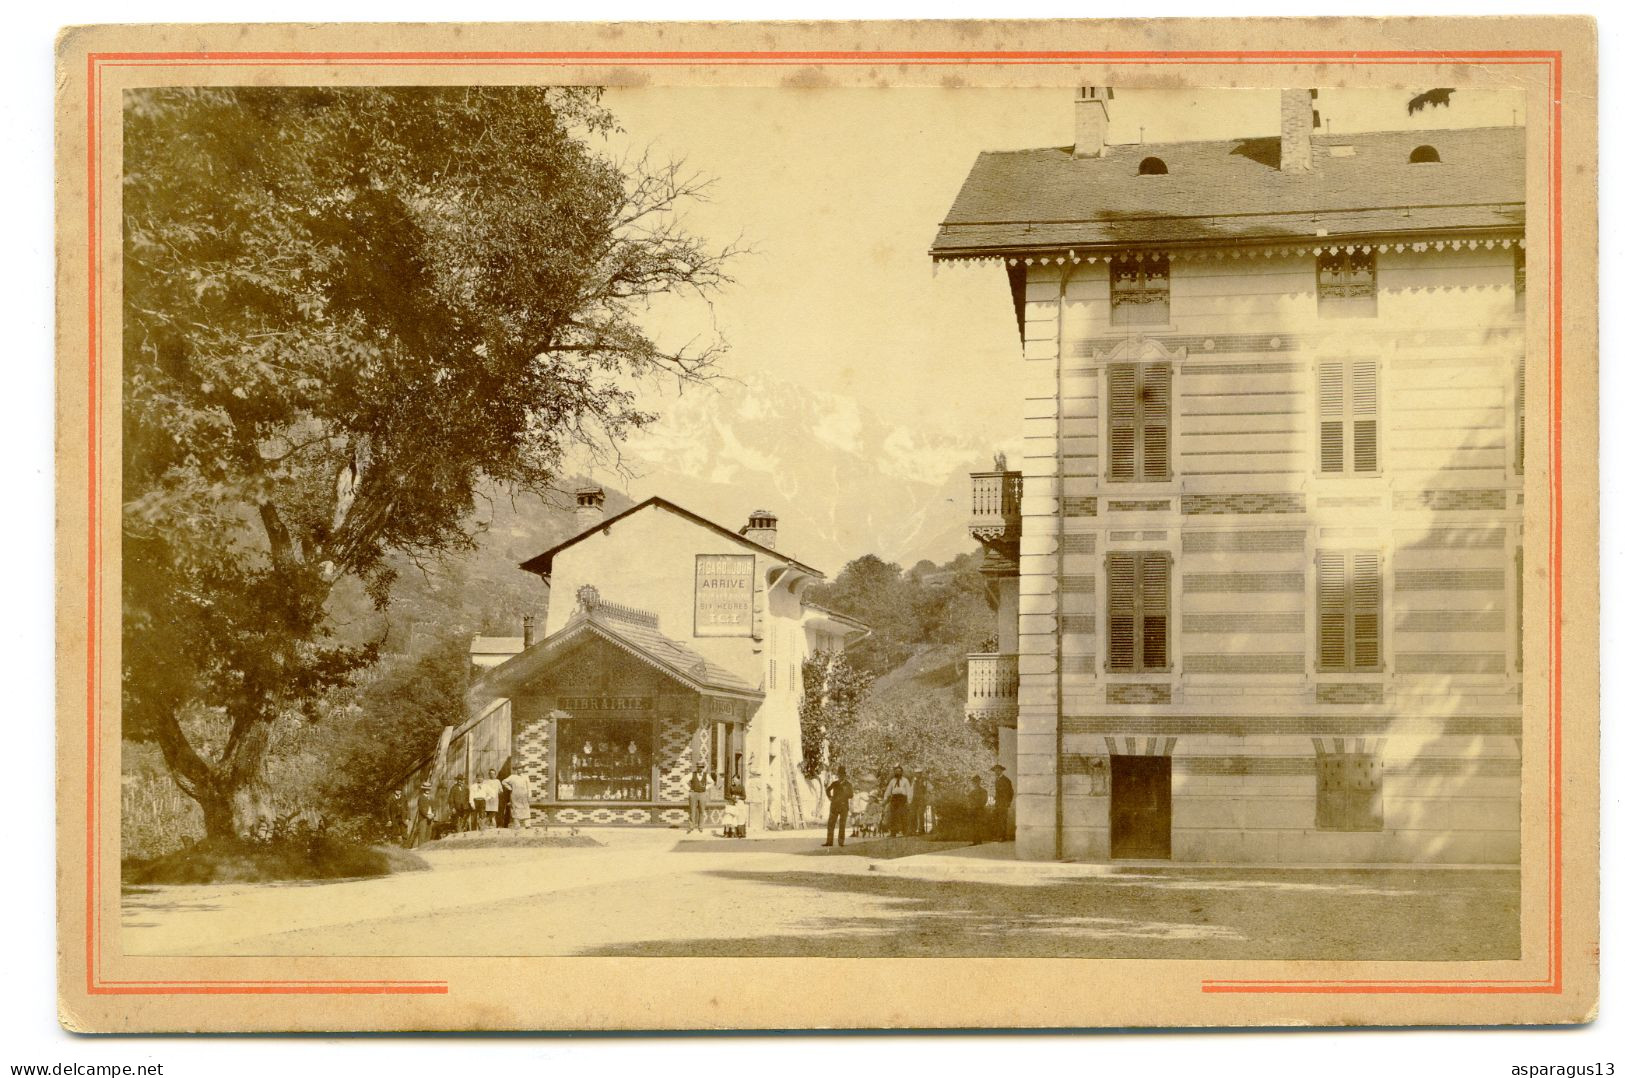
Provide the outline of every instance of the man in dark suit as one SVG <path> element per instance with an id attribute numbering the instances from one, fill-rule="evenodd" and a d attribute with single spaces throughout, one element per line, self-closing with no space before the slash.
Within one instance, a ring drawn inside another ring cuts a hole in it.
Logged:
<path id="1" fill-rule="evenodd" d="M 839 824 L 839 845 L 844 847 L 850 805 L 854 791 L 852 784 L 847 780 L 845 767 L 837 769 L 837 777 L 828 790 L 830 809 L 827 827 L 826 841 L 822 845 L 826 847 L 834 846 L 837 832 L 837 820 Z"/>
<path id="2" fill-rule="evenodd" d="M 995 775 L 993 820 L 997 836 L 996 841 L 1011 841 L 1014 837 L 1013 803 L 1014 793 L 1013 784 L 1006 774 L 1006 769 L 1001 765 L 996 764 L 992 769 Z"/>

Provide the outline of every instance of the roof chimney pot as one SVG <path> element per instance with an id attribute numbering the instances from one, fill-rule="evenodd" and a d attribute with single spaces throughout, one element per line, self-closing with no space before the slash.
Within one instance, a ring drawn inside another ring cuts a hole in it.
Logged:
<path id="1" fill-rule="evenodd" d="M 575 495 L 576 501 L 575 518 L 577 534 L 581 534 L 602 523 L 604 516 L 605 492 L 599 485 L 590 485 L 577 488 Z"/>
<path id="2" fill-rule="evenodd" d="M 758 509 L 751 513 L 745 526 L 740 533 L 748 540 L 770 549 L 776 549 L 777 530 L 778 522 L 776 516 L 768 510 Z"/>
<path id="3" fill-rule="evenodd" d="M 1313 106 L 1318 92 L 1313 89 L 1283 89 L 1281 95 L 1280 167 L 1282 172 L 1308 172 L 1312 167 L 1311 133 L 1319 123 L 1318 113 Z"/>
<path id="4" fill-rule="evenodd" d="M 1075 138 L 1072 154 L 1073 158 L 1099 158 L 1105 150 L 1109 116 L 1107 102 L 1113 95 L 1112 88 L 1086 86 L 1078 88 L 1075 99 Z"/>

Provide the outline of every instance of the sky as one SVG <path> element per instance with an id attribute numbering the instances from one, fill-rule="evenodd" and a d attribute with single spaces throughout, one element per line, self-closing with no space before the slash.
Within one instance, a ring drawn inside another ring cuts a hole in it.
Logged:
<path id="1" fill-rule="evenodd" d="M 731 344 L 722 371 L 748 384 L 766 381 L 851 396 L 888 423 L 966 433 L 985 445 L 1009 445 L 1019 438 L 1020 404 L 1011 388 L 1020 349 L 1004 273 L 997 264 L 949 264 L 934 270 L 927 253 L 935 231 L 980 151 L 1071 145 L 1073 116 L 1071 89 L 805 88 L 777 87 L 611 88 L 604 99 L 624 130 L 617 151 L 649 147 L 657 159 L 670 156 L 713 181 L 707 203 L 691 207 L 686 221 L 695 232 L 721 243 L 738 239 L 753 251 L 734 262 L 735 283 L 708 308 L 698 303 L 656 304 L 648 326 L 659 338 L 679 342 L 717 328 Z M 1110 105 L 1110 143 L 1271 135 L 1279 131 L 1278 89 L 1173 90 L 1119 88 Z M 1500 125 L 1524 120 L 1522 91 L 1462 89 L 1449 106 L 1407 115 L 1405 103 L 1419 88 L 1321 90 L 1316 105 L 1332 132 Z"/>

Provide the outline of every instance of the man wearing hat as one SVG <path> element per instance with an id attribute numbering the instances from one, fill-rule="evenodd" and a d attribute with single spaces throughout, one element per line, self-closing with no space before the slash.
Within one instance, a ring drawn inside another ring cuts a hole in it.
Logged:
<path id="1" fill-rule="evenodd" d="M 839 845 L 844 847 L 850 809 L 854 793 L 854 787 L 847 777 L 846 768 L 838 767 L 836 780 L 829 786 L 828 795 L 830 806 L 824 847 L 836 845 L 837 829 L 838 824 Z"/>
<path id="2" fill-rule="evenodd" d="M 1006 774 L 1006 769 L 1001 765 L 995 764 L 992 770 L 995 776 L 993 821 L 997 836 L 997 841 L 1012 841 L 1014 837 L 1014 820 L 1012 811 L 1014 794 L 1013 784 Z"/>

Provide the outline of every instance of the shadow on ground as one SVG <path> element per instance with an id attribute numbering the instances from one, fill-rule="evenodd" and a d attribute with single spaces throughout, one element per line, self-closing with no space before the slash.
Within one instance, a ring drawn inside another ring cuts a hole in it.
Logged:
<path id="1" fill-rule="evenodd" d="M 890 860 L 928 853 L 941 853 L 965 847 L 969 843 L 958 841 L 940 841 L 922 837 L 890 838 L 882 837 L 850 838 L 844 846 L 824 847 L 820 840 L 803 837 L 768 838 L 740 840 L 708 836 L 682 839 L 673 849 L 679 853 L 717 853 L 722 852 L 786 854 L 808 856 L 856 856 L 881 860 Z"/>
<path id="2" fill-rule="evenodd" d="M 1279 874 L 1160 871 L 1156 873 L 1067 879 L 1020 886 L 966 879 L 928 880 L 886 875 L 808 871 L 771 873 L 723 870 L 700 875 L 735 884 L 768 885 L 802 892 L 809 910 L 794 932 L 624 942 L 575 952 L 595 956 L 977 956 L 1240 960 L 1483 961 L 1519 957 L 1517 873 L 1327 872 L 1309 880 L 1282 880 Z M 825 905 L 864 912 L 819 915 L 820 895 Z"/>

